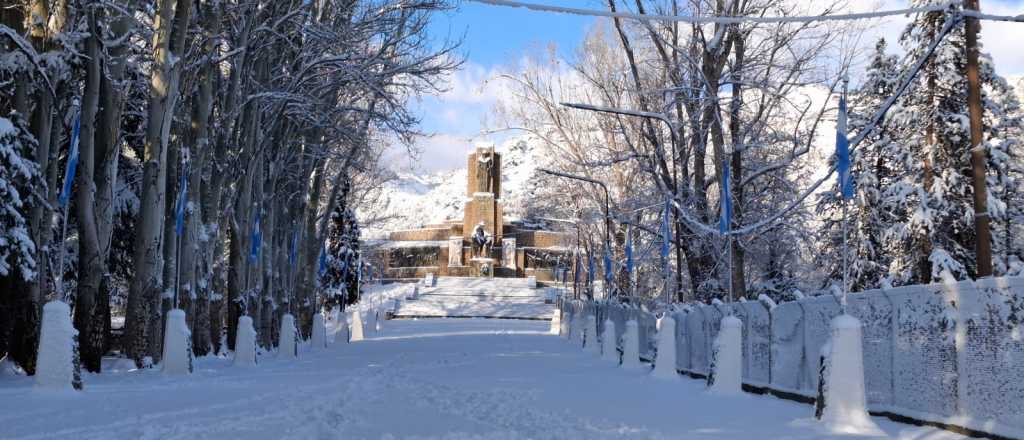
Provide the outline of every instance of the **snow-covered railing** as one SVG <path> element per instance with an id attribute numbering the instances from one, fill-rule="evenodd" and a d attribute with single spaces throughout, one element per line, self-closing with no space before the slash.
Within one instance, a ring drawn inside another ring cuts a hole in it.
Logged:
<path id="1" fill-rule="evenodd" d="M 863 323 L 864 374 L 869 409 L 873 412 L 1013 438 L 1024 438 L 1024 278 L 1010 277 L 866 291 L 850 295 L 848 312 Z M 769 300 L 682 306 L 671 312 L 676 322 L 676 370 L 699 378 L 707 375 L 712 342 L 718 333 L 722 317 L 732 314 L 742 321 L 742 378 L 748 388 L 811 402 L 816 396 L 820 353 L 829 336 L 830 321 L 841 311 L 836 297 L 824 295 L 776 305 Z M 639 320 L 641 356 L 646 360 L 655 359 L 655 315 L 629 305 L 576 302 L 565 302 L 562 319 L 573 319 L 594 313 L 601 328 L 605 319 L 613 320 L 620 339 L 627 319 Z"/>

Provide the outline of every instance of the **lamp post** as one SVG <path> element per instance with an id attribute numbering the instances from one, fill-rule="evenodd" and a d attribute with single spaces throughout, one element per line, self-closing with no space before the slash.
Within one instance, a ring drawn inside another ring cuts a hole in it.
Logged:
<path id="1" fill-rule="evenodd" d="M 604 241 L 606 250 L 610 253 L 611 249 L 610 244 L 610 232 L 612 225 L 610 210 L 610 193 L 605 183 L 601 181 L 587 177 L 552 170 L 543 168 L 536 169 L 543 173 L 558 177 L 580 181 L 600 186 L 603 189 L 605 197 L 604 209 L 605 227 L 605 236 Z"/>

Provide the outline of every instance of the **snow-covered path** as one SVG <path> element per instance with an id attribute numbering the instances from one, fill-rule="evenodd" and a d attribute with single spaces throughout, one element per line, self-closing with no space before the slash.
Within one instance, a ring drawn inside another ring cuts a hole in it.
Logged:
<path id="1" fill-rule="evenodd" d="M 334 345 L 323 353 L 304 352 L 298 361 L 266 359 L 253 369 L 231 368 L 227 359 L 201 359 L 193 377 L 165 377 L 155 371 L 113 373 L 86 377 L 87 391 L 70 396 L 45 394 L 32 389 L 30 380 L 0 375 L 0 438 L 140 438 L 459 439 L 675 439 L 822 438 L 826 435 L 810 419 L 812 407 L 768 397 L 749 395 L 730 397 L 707 395 L 700 381 L 682 378 L 668 382 L 650 378 L 642 372 L 627 372 L 570 346 L 565 340 L 545 334 L 549 323 L 529 321 L 440 319 L 413 321 L 388 321 L 381 334 L 368 333 L 366 342 Z M 876 422 L 893 438 L 934 440 L 960 437 L 947 432 L 898 424 L 875 417 Z"/>

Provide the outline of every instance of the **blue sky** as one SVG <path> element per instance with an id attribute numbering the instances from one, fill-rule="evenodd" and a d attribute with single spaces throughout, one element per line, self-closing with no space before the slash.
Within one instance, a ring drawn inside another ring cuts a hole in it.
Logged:
<path id="1" fill-rule="evenodd" d="M 438 42 L 448 36 L 464 39 L 459 51 L 466 56 L 465 66 L 448 79 L 448 91 L 438 96 L 426 96 L 416 104 L 415 109 L 422 119 L 421 130 L 434 135 L 419 140 L 416 145 L 422 154 L 411 159 L 402 148 L 392 149 L 390 160 L 398 170 L 423 172 L 456 168 L 463 165 L 464 156 L 475 141 L 503 139 L 501 135 L 478 136 L 501 90 L 501 85 L 489 80 L 504 67 L 512 66 L 525 55 L 541 51 L 554 44 L 562 57 L 570 57 L 594 22 L 594 18 L 563 14 L 533 12 L 525 9 L 492 6 L 461 0 L 458 9 L 436 17 L 429 30 Z M 1024 56 L 1020 55 L 1019 43 L 1024 40 L 1024 24 L 984 22 L 982 29 L 982 42 L 984 50 L 991 53 L 1001 74 L 1016 75 L 1024 73 Z M 878 36 L 885 36 L 890 42 L 890 49 L 897 49 L 896 41 L 906 22 L 904 17 L 895 17 L 879 24 L 862 41 L 873 43 Z M 982 0 L 982 11 L 995 14 L 1024 14 L 1024 0 Z M 882 9 L 898 9 L 907 7 L 907 0 L 853 1 L 851 9 L 859 12 L 871 10 L 877 5 Z M 602 3 L 595 0 L 528 0 L 536 3 L 583 8 L 602 9 Z"/>

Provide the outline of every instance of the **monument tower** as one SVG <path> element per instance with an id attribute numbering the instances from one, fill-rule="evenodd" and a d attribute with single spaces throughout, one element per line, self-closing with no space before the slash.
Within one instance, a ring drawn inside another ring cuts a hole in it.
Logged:
<path id="1" fill-rule="evenodd" d="M 504 221 L 501 194 L 502 155 L 496 151 L 492 143 L 475 146 L 467 157 L 466 199 L 461 220 L 449 220 L 442 224 L 428 225 L 415 229 L 390 232 L 387 240 L 367 244 L 376 250 L 380 262 L 386 269 L 387 278 L 406 279 L 421 277 L 427 273 L 444 276 L 485 276 L 516 277 L 535 276 L 539 280 L 554 280 L 556 267 L 566 267 L 566 257 L 572 253 L 567 248 L 572 242 L 570 236 L 563 232 L 545 230 L 532 226 L 536 222 Z"/>

